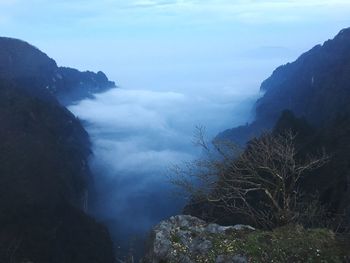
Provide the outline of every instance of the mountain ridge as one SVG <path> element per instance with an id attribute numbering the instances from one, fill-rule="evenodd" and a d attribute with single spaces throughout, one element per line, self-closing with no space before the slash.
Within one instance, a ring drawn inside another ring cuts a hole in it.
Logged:
<path id="1" fill-rule="evenodd" d="M 350 226 L 350 161 L 348 157 L 350 152 L 350 28 L 345 28 L 334 39 L 326 41 L 323 45 L 318 45 L 302 55 L 295 61 L 279 67 L 273 72 L 271 76 L 262 83 L 261 88 L 266 93 L 255 103 L 256 118 L 252 123 L 225 131 L 218 135 L 215 140 L 230 140 L 240 144 L 244 152 L 245 146 L 249 147 L 250 143 L 267 131 L 277 136 L 291 130 L 297 139 L 296 145 L 302 160 L 307 159 L 309 155 L 324 152 L 329 155 L 329 159 L 325 166 L 310 174 L 302 182 L 300 188 L 306 193 L 311 193 L 317 196 L 331 218 L 342 215 L 344 224 Z M 209 219 L 222 220 L 223 224 L 232 224 L 241 223 L 239 218 L 221 218 L 222 211 L 213 209 L 210 213 L 211 207 L 206 202 L 198 204 L 191 204 L 184 208 L 184 212 L 207 220 Z"/>
<path id="2" fill-rule="evenodd" d="M 113 244 L 106 228 L 86 213 L 88 209 L 89 199 L 93 198 L 93 179 L 88 162 L 91 152 L 91 145 L 89 136 L 80 122 L 65 106 L 77 100 L 91 96 L 91 92 L 101 92 L 115 86 L 103 73 L 82 72 L 69 68 L 57 67 L 56 62 L 38 49 L 23 41 L 9 38 L 0 38 L 0 133 L 0 147 L 0 262 L 24 262 L 47 263 L 51 262 L 84 263 L 114 263 Z"/>
<path id="3" fill-rule="evenodd" d="M 275 69 L 270 77 L 263 81 L 260 88 L 265 94 L 259 99 L 258 99 L 254 107 L 255 113 L 255 120 L 249 124 L 224 131 L 216 137 L 223 139 L 225 138 L 237 141 L 242 144 L 265 130 L 272 129 L 274 125 L 284 110 L 290 110 L 298 117 L 303 117 L 314 126 L 321 127 L 335 120 L 339 115 L 350 114 L 350 106 L 348 102 L 350 98 L 350 28 L 345 28 L 338 33 L 333 39 L 325 41 L 322 45 L 317 45 L 297 58 L 294 62 L 283 65 Z"/>
<path id="4" fill-rule="evenodd" d="M 89 71 L 82 72 L 76 69 L 65 67 L 59 67 L 55 61 L 46 54 L 27 42 L 14 38 L 0 37 L 0 78 L 7 79 L 23 83 L 23 86 L 27 86 L 32 92 L 36 91 L 38 96 L 42 98 L 49 98 L 49 94 L 57 98 L 62 104 L 67 105 L 84 98 L 91 98 L 93 93 L 97 93 L 105 91 L 116 86 L 114 82 L 109 80 L 102 71 L 96 73 Z"/>

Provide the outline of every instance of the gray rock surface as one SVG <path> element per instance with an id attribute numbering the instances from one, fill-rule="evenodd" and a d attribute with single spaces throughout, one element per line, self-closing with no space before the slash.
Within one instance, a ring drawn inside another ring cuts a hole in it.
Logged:
<path id="1" fill-rule="evenodd" d="M 221 263 L 243 263 L 248 262 L 247 258 L 243 255 L 225 254 L 216 255 L 216 248 L 221 246 L 220 242 L 226 235 L 230 235 L 233 231 L 254 231 L 253 227 L 242 225 L 230 226 L 226 227 L 215 224 L 209 224 L 195 217 L 184 215 L 179 215 L 163 221 L 153 228 L 149 245 L 146 257 L 142 261 L 146 263 L 160 263 L 164 262 L 185 263 L 206 262 Z M 220 239 L 215 238 L 220 235 Z"/>
<path id="2" fill-rule="evenodd" d="M 215 263 L 248 263 L 248 260 L 246 256 L 239 255 L 231 256 L 219 255 L 216 259 Z"/>

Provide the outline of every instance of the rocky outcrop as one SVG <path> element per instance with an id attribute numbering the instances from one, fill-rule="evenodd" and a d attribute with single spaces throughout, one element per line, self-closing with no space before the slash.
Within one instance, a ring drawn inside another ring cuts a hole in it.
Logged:
<path id="1" fill-rule="evenodd" d="M 328 230 L 320 229 L 307 230 L 299 226 L 287 226 L 271 231 L 266 231 L 256 230 L 250 226 L 240 225 L 226 227 L 207 223 L 197 218 L 184 215 L 172 217 L 171 218 L 158 224 L 152 231 L 147 255 L 142 262 L 147 263 L 225 263 L 270 262 L 341 262 L 349 255 L 346 248 L 349 243 L 341 243 L 335 234 Z"/>
<path id="2" fill-rule="evenodd" d="M 221 244 L 218 243 L 218 236 L 223 239 L 227 238 L 234 233 L 255 231 L 253 227 L 241 225 L 231 226 L 226 227 L 215 224 L 209 224 L 204 221 L 192 216 L 184 215 L 179 215 L 162 222 L 153 228 L 148 253 L 143 262 L 155 263 L 168 262 L 182 262 L 186 263 L 199 262 L 228 262 L 241 263 L 248 262 L 246 257 L 243 255 L 225 252 L 215 254 L 215 252 L 219 252 Z"/>
<path id="3" fill-rule="evenodd" d="M 67 105 L 73 102 L 81 100 L 85 98 L 92 98 L 94 94 L 98 93 L 103 92 L 111 88 L 115 87 L 115 82 L 109 81 L 107 77 L 104 73 L 100 71 L 96 73 L 89 71 L 81 72 L 75 69 L 66 67 L 58 67 L 58 73 L 55 79 L 55 83 L 51 83 L 51 87 L 55 87 L 54 94 L 62 104 Z"/>

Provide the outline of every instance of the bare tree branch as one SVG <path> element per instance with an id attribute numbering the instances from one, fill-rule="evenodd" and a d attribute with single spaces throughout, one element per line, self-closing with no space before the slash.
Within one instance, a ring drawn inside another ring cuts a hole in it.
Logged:
<path id="1" fill-rule="evenodd" d="M 187 164 L 185 169 L 178 168 L 175 172 L 173 183 L 186 191 L 195 200 L 206 201 L 225 210 L 230 214 L 241 214 L 248 217 L 259 225 L 268 228 L 275 226 L 297 221 L 302 214 L 300 210 L 301 194 L 299 185 L 302 178 L 309 172 L 321 167 L 328 161 L 329 157 L 323 152 L 319 155 L 309 156 L 303 161 L 299 160 L 295 142 L 296 135 L 289 131 L 283 134 L 277 135 L 266 133 L 260 137 L 252 140 L 244 151 L 232 143 L 226 142 L 214 141 L 212 148 L 205 140 L 203 127 L 198 127 L 197 133 L 198 145 L 204 149 L 206 156 L 200 160 Z"/>

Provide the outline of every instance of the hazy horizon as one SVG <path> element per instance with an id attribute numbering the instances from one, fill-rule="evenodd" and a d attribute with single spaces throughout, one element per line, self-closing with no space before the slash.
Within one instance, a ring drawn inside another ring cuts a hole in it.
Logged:
<path id="1" fill-rule="evenodd" d="M 292 60 L 311 47 L 333 37 L 340 29 L 350 26 L 350 19 L 347 12 L 350 8 L 350 2 L 343 0 L 308 0 L 304 1 L 290 0 L 271 0 L 265 1 L 243 0 L 236 1 L 224 0 L 132 0 L 128 1 L 94 0 L 55 1 L 41 0 L 26 1 L 22 0 L 0 0 L 0 25 L 1 35 L 23 39 L 38 47 L 56 60 L 59 65 L 75 67 L 81 70 L 102 70 L 121 87 L 136 89 L 141 87 L 153 90 L 167 90 L 211 88 L 213 83 L 221 88 L 226 87 L 237 88 L 237 78 L 249 70 L 254 77 L 248 83 L 250 88 L 257 86 L 277 66 Z M 255 63 L 246 63 L 249 59 Z M 245 62 L 238 66 L 239 61 Z"/>

